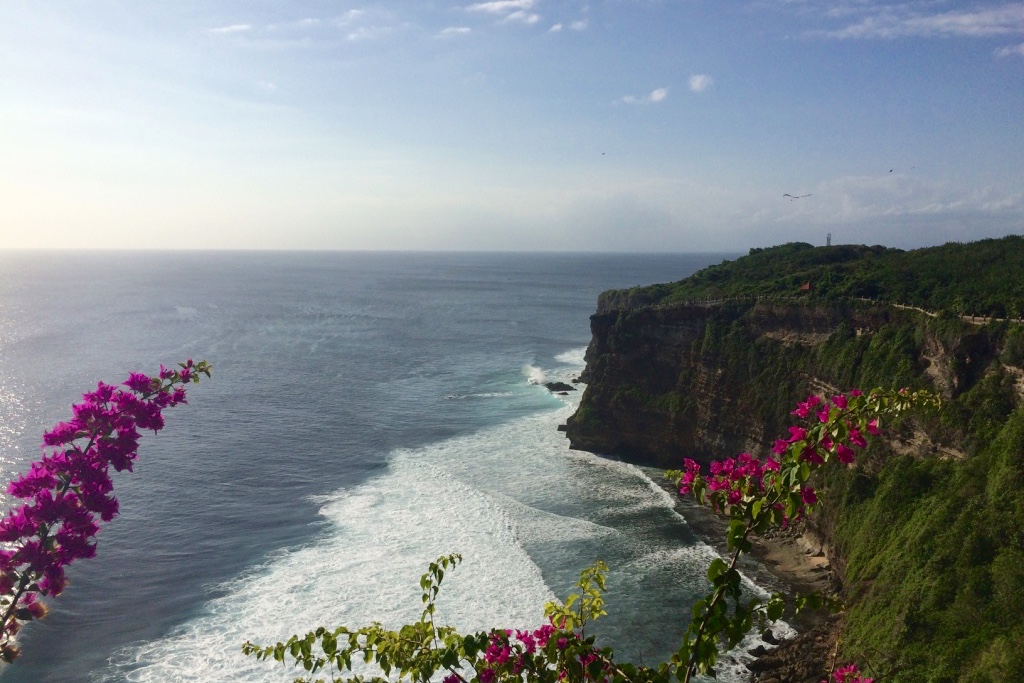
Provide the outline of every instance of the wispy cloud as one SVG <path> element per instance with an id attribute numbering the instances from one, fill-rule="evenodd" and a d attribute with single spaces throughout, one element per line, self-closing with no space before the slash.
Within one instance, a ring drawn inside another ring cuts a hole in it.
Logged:
<path id="1" fill-rule="evenodd" d="M 477 3 L 466 6 L 465 9 L 470 12 L 493 14 L 502 16 L 500 23 L 520 23 L 530 25 L 538 23 L 541 15 L 528 11 L 536 5 L 536 0 L 492 0 L 488 2 Z"/>
<path id="2" fill-rule="evenodd" d="M 535 4 L 537 0 L 492 0 L 488 2 L 477 3 L 467 6 L 466 9 L 473 12 L 484 12 L 496 14 L 505 14 L 509 12 L 520 11 L 531 9 Z"/>
<path id="3" fill-rule="evenodd" d="M 437 34 L 443 37 L 446 37 L 471 34 L 472 30 L 470 27 L 457 27 L 454 26 L 450 27 L 446 27 Z"/>
<path id="4" fill-rule="evenodd" d="M 1016 45 L 1003 47 L 996 50 L 996 56 L 1002 58 L 1016 56 L 1024 57 L 1024 43 Z"/>
<path id="5" fill-rule="evenodd" d="M 668 95 L 668 87 L 655 89 L 647 95 L 639 97 L 632 95 L 625 95 L 614 102 L 618 104 L 655 104 L 664 101 Z"/>
<path id="6" fill-rule="evenodd" d="M 346 39 L 350 41 L 355 41 L 376 40 L 396 32 L 397 31 L 408 28 L 409 24 L 405 23 L 400 25 L 376 25 L 360 26 L 351 31 L 346 35 Z"/>
<path id="7" fill-rule="evenodd" d="M 815 201 L 800 205 L 799 209 L 808 220 L 824 224 L 860 223 L 882 220 L 895 224 L 899 218 L 958 217 L 972 216 L 979 220 L 986 216 L 999 217 L 1003 220 L 1017 220 L 1024 215 L 1024 193 L 1001 190 L 991 187 L 963 188 L 947 181 L 931 181 L 883 175 L 842 177 L 820 183 L 812 189 Z M 789 223 L 794 218 L 792 211 L 793 205 L 788 202 L 782 205 L 776 220 Z"/>
<path id="8" fill-rule="evenodd" d="M 570 22 L 567 27 L 563 22 L 554 23 L 548 30 L 549 33 L 556 33 L 561 32 L 567 28 L 576 32 L 585 31 L 588 27 L 588 20 L 583 19 Z"/>
<path id="9" fill-rule="evenodd" d="M 522 10 L 518 10 L 507 15 L 502 19 L 502 23 L 522 23 L 530 25 L 538 23 L 541 17 L 538 14 L 526 12 Z"/>
<path id="10" fill-rule="evenodd" d="M 987 37 L 1005 35 L 1024 35 L 1024 3 L 1014 3 L 996 7 L 974 10 L 958 10 L 936 13 L 918 10 L 906 4 L 886 6 L 873 10 L 859 21 L 836 30 L 816 32 L 820 35 L 841 39 L 887 39 L 912 36 L 921 37 Z"/>
<path id="11" fill-rule="evenodd" d="M 340 39 L 351 42 L 359 42 L 377 40 L 408 29 L 411 24 L 397 22 L 392 12 L 377 10 L 350 9 L 338 15 L 323 19 L 311 17 L 288 21 L 265 24 L 237 24 L 209 29 L 208 34 L 233 36 L 235 44 L 260 47 L 282 48 L 329 44 Z M 441 31 L 439 35 L 451 36 L 471 31 L 468 27 L 451 27 Z"/>
<path id="12" fill-rule="evenodd" d="M 235 24 L 216 28 L 208 29 L 208 33 L 217 35 L 236 34 L 251 31 L 253 27 L 251 24 Z"/>
<path id="13" fill-rule="evenodd" d="M 691 91 L 697 93 L 702 92 L 711 86 L 714 82 L 713 78 L 709 75 L 705 74 L 695 74 L 690 76 L 688 83 Z"/>

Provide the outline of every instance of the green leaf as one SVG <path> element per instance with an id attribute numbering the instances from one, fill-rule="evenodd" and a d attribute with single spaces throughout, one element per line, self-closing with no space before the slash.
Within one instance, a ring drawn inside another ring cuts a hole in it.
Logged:
<path id="1" fill-rule="evenodd" d="M 723 558 L 715 558 L 709 565 L 707 572 L 707 576 L 709 581 L 713 582 L 722 574 L 728 570 L 728 564 Z"/>
<path id="2" fill-rule="evenodd" d="M 733 519 L 729 525 L 727 533 L 727 545 L 730 550 L 734 550 L 743 538 L 746 532 L 746 527 L 743 519 Z"/>

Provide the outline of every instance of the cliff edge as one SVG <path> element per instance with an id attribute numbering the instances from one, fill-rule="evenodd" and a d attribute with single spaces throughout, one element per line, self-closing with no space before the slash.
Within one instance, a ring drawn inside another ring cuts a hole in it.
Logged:
<path id="1" fill-rule="evenodd" d="M 604 293 L 592 318 L 582 401 L 565 428 L 571 447 L 660 467 L 679 467 L 684 456 L 705 462 L 747 451 L 761 455 L 788 429 L 792 407 L 811 393 L 826 395 L 855 388 L 928 388 L 944 398 L 941 411 L 886 425 L 887 439 L 875 442 L 855 467 L 827 467 L 815 483 L 824 501 L 811 520 L 848 604 L 841 626 L 839 658 L 864 663 L 881 679 L 895 683 L 1003 683 L 1024 679 L 1024 496 L 1024 279 L 1024 240 L 1020 236 L 906 252 L 879 247 L 784 245 L 714 266 L 680 282 Z"/>

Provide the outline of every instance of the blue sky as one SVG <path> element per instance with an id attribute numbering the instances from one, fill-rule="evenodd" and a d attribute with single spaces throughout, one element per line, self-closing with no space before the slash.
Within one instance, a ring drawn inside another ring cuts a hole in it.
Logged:
<path id="1" fill-rule="evenodd" d="M 1024 232 L 1024 2 L 745 0 L 710 2 L 671 0 L 320 1 L 137 2 L 124 0 L 20 2 L 0 2 L 0 247 L 684 251 L 737 251 L 789 241 L 883 244 L 907 248 Z"/>

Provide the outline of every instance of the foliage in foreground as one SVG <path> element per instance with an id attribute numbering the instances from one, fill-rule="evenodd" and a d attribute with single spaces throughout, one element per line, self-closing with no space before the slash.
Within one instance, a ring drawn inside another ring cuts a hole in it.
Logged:
<path id="1" fill-rule="evenodd" d="M 118 501 L 113 497 L 110 470 L 131 471 L 138 452 L 139 429 L 161 430 L 164 425 L 162 410 L 186 402 L 185 384 L 199 381 L 200 374 L 210 375 L 211 366 L 204 361 L 195 363 L 190 359 L 176 371 L 162 366 L 157 377 L 132 372 L 122 387 L 99 383 L 96 390 L 83 395 L 83 402 L 74 405 L 72 420 L 57 425 L 43 436 L 44 457 L 6 487 L 9 494 L 30 502 L 10 510 L 0 524 L 0 611 L 0 659 L 10 662 L 20 654 L 13 640 L 24 623 L 45 616 L 47 607 L 37 598 L 59 596 L 66 586 L 65 567 L 78 559 L 94 557 L 96 550 L 92 541 L 99 529 L 97 517 L 106 523 L 118 514 Z"/>
<path id="2" fill-rule="evenodd" d="M 731 557 L 714 559 L 706 571 L 713 590 L 693 606 L 693 616 L 677 652 L 668 661 L 652 667 L 617 662 L 611 648 L 597 646 L 594 636 L 585 634 L 587 623 L 604 615 L 603 593 L 606 567 L 600 562 L 583 571 L 575 592 L 563 604 L 549 603 L 544 610 L 549 622 L 532 631 L 497 629 L 463 636 L 452 626 L 435 624 L 436 601 L 444 575 L 462 559 L 457 553 L 437 559 L 421 579 L 423 610 L 420 620 L 392 631 L 377 623 L 360 628 L 319 628 L 267 647 L 246 641 L 242 651 L 262 661 L 291 662 L 309 675 L 295 679 L 305 683 L 404 680 L 425 683 L 443 676 L 444 683 L 555 682 L 646 683 L 687 682 L 699 675 L 714 675 L 720 651 L 736 647 L 748 632 L 781 618 L 788 604 L 785 596 L 777 593 L 766 600 L 744 597 L 737 564 L 741 555 L 752 550 L 750 537 L 787 524 L 805 515 L 817 504 L 817 493 L 809 482 L 813 474 L 831 460 L 852 467 L 858 450 L 867 447 L 867 436 L 880 433 L 880 420 L 891 419 L 910 409 L 934 407 L 937 401 L 925 392 L 875 390 L 866 395 L 858 390 L 826 400 L 813 395 L 793 410 L 802 423 L 789 429 L 789 438 L 776 441 L 772 456 L 762 460 L 747 454 L 713 463 L 707 476 L 693 460 L 685 460 L 685 469 L 669 473 L 684 495 L 693 494 L 698 501 L 729 516 L 727 542 Z M 871 683 L 871 678 L 862 678 L 853 664 L 830 671 L 836 683 Z M 833 605 L 821 595 L 797 596 L 790 602 L 795 609 Z M 355 673 L 353 667 L 357 664 L 369 665 L 367 674 Z"/>

